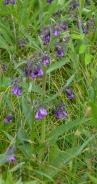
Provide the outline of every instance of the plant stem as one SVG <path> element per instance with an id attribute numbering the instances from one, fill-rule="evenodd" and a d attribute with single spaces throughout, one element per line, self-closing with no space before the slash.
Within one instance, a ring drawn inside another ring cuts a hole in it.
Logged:
<path id="1" fill-rule="evenodd" d="M 45 139 L 45 120 L 46 122 L 45 116 L 42 120 L 41 129 L 41 143 L 44 143 Z M 44 72 L 42 84 L 43 100 L 45 96 L 46 80 L 46 70 L 45 68 Z M 43 158 L 43 153 L 44 151 L 43 148 L 40 152 L 39 158 L 41 162 Z"/>
<path id="2" fill-rule="evenodd" d="M 34 107 L 32 110 L 32 118 L 31 119 L 32 123 L 31 126 L 32 124 L 31 129 L 31 136 L 30 134 L 31 138 L 30 136 L 32 143 L 32 149 L 34 149 Z M 33 99 L 34 95 L 35 94 L 31 94 L 31 101 L 32 107 L 34 105 L 33 103 L 34 97 Z"/>

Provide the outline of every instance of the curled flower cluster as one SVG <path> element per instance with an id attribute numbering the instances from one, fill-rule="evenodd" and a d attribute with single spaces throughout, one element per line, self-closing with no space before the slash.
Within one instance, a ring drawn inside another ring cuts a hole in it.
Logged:
<path id="1" fill-rule="evenodd" d="M 9 124 L 7 123 L 12 122 L 13 116 L 14 115 L 10 114 L 6 116 L 5 120 L 5 124 Z"/>
<path id="2" fill-rule="evenodd" d="M 6 161 L 9 162 L 14 162 L 16 160 L 14 156 L 10 156 L 9 159 L 8 157 Z"/>
<path id="3" fill-rule="evenodd" d="M 12 93 L 15 95 L 21 96 L 22 94 L 22 86 L 18 85 L 18 84 L 20 80 L 19 78 L 16 78 L 12 80 L 11 84 L 13 85 L 12 89 Z"/>
<path id="4" fill-rule="evenodd" d="M 22 86 L 14 85 L 12 89 L 12 93 L 15 95 L 21 96 L 22 94 Z"/>
<path id="5" fill-rule="evenodd" d="M 54 0 L 45 0 L 49 3 L 50 3 Z"/>
<path id="6" fill-rule="evenodd" d="M 5 0 L 4 3 L 5 5 L 12 4 L 16 4 L 16 0 Z"/>
<path id="7" fill-rule="evenodd" d="M 39 111 L 36 112 L 35 118 L 36 120 L 41 119 L 45 116 L 47 116 L 47 112 L 46 109 L 42 108 L 40 108 Z"/>
<path id="8" fill-rule="evenodd" d="M 55 109 L 52 110 L 52 112 L 55 117 L 56 118 L 60 119 L 64 117 L 67 117 L 67 113 L 65 111 L 65 104 L 62 102 L 60 102 L 56 105 Z"/>

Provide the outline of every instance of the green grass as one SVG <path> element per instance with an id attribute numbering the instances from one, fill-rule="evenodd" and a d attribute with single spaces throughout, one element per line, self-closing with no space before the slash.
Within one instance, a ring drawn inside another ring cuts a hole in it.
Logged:
<path id="1" fill-rule="evenodd" d="M 55 0 L 51 3 L 47 3 L 46 0 L 32 1 L 29 0 L 17 1 L 16 5 L 10 4 L 5 6 L 2 0 L 0 3 L 0 113 L 0 164 L 0 184 L 46 184 L 44 183 L 53 184 L 86 184 L 97 183 L 96 172 L 97 174 L 97 109 L 97 40 L 97 5 L 95 1 L 91 0 L 89 1 L 79 0 L 80 6 L 73 10 L 69 10 L 69 4 L 71 1 L 60 0 Z M 35 59 L 39 61 L 40 58 L 39 53 L 43 53 L 44 51 L 48 52 L 51 59 L 50 64 L 42 68 L 46 73 L 43 77 L 34 79 L 30 77 L 26 78 L 23 73 L 22 69 L 25 64 L 35 56 Z M 68 116 L 61 119 L 57 119 L 52 115 L 52 111 L 60 100 L 65 103 Z M 42 30 L 45 25 L 51 28 L 51 42 L 47 45 L 43 45 L 42 37 L 38 35 L 39 30 Z M 54 37 L 53 32 L 53 27 L 56 22 L 65 21 L 68 26 L 68 31 L 62 31 L 58 37 Z M 15 78 L 20 78 L 19 86 L 20 84 L 22 87 L 22 96 L 13 95 L 11 81 Z M 47 109 L 48 115 L 42 120 L 35 121 L 35 113 L 37 109 L 32 107 L 42 108 L 43 106 Z M 57 38 L 63 42 L 61 43 L 65 50 L 65 56 L 62 58 L 55 54 L 55 46 L 58 45 Z M 7 152 L 10 148 L 12 150 L 15 146 L 15 153 L 16 161 L 12 163 L 5 162 L 9 156 Z M 88 21 L 88 34 L 84 34 L 82 28 L 82 24 L 78 30 L 77 22 L 81 20 Z M 63 92 L 67 88 L 72 88 L 74 93 L 74 99 L 68 99 L 67 95 Z M 5 117 L 9 114 L 13 114 L 14 117 L 12 121 L 7 124 L 4 123 Z M 53 14 L 59 10 L 62 10 L 62 14 L 57 18 Z M 25 44 L 23 48 L 17 43 L 21 40 L 25 40 Z M 89 21 L 93 17 L 95 29 L 94 31 Z M 65 41 L 67 35 L 69 38 L 69 42 Z"/>

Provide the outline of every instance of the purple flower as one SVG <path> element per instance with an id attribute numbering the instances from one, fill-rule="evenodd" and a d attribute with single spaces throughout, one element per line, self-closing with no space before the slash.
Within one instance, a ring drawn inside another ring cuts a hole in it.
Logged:
<path id="1" fill-rule="evenodd" d="M 79 2 L 75 1 L 72 1 L 70 4 L 71 8 L 74 9 L 75 9 L 80 5 Z"/>
<path id="2" fill-rule="evenodd" d="M 10 0 L 11 5 L 12 4 L 16 4 L 16 0 Z"/>
<path id="3" fill-rule="evenodd" d="M 22 94 L 22 86 L 14 85 L 12 89 L 12 93 L 15 95 L 21 96 Z"/>
<path id="4" fill-rule="evenodd" d="M 43 76 L 43 70 L 38 66 L 36 67 L 35 67 L 33 71 L 30 72 L 30 75 L 32 78 L 39 77 Z"/>
<path id="5" fill-rule="evenodd" d="M 54 36 L 58 36 L 60 33 L 60 28 L 56 28 L 58 27 L 54 28 Z"/>
<path id="6" fill-rule="evenodd" d="M 36 112 L 35 118 L 36 120 L 41 119 L 45 116 L 47 116 L 47 112 L 46 109 L 42 108 L 40 109 L 38 109 L 40 110 Z"/>
<path id="7" fill-rule="evenodd" d="M 58 10 L 58 11 L 54 13 L 54 15 L 57 19 L 59 16 L 62 12 L 62 10 Z"/>
<path id="8" fill-rule="evenodd" d="M 55 118 L 62 119 L 62 118 L 67 116 L 67 113 L 65 111 L 65 104 L 63 102 L 59 102 L 56 106 L 55 109 L 53 109 L 52 113 L 54 114 Z"/>
<path id="9" fill-rule="evenodd" d="M 49 3 L 50 3 L 54 0 L 45 0 Z"/>
<path id="10" fill-rule="evenodd" d="M 62 27 L 63 30 L 67 30 L 68 28 L 68 26 L 64 24 Z"/>
<path id="11" fill-rule="evenodd" d="M 88 33 L 88 31 L 87 27 L 83 27 L 83 33 L 86 34 Z"/>
<path id="12" fill-rule="evenodd" d="M 10 4 L 9 3 L 9 0 L 5 0 L 4 3 L 6 5 Z"/>
<path id="13" fill-rule="evenodd" d="M 64 57 L 64 51 L 62 47 L 61 46 L 57 46 L 56 45 L 55 50 L 60 57 Z"/>
<path id="14" fill-rule="evenodd" d="M 10 114 L 6 116 L 5 120 L 5 124 L 9 124 L 7 123 L 12 122 L 13 115 L 11 114 Z"/>
<path id="15" fill-rule="evenodd" d="M 65 92 L 67 95 L 69 99 L 73 99 L 74 97 L 74 95 L 72 91 L 73 90 L 67 89 L 66 88 Z"/>
<path id="16" fill-rule="evenodd" d="M 49 27 L 45 27 L 42 31 L 41 29 L 38 34 L 39 34 L 39 35 L 42 39 L 44 43 L 44 45 L 47 45 L 50 41 L 50 31 Z"/>
<path id="17" fill-rule="evenodd" d="M 12 156 L 6 159 L 8 160 L 5 161 L 10 162 L 14 162 L 16 160 L 14 156 Z"/>
<path id="18" fill-rule="evenodd" d="M 48 54 L 46 52 L 41 58 L 41 62 L 43 66 L 45 66 L 49 64 L 50 62 L 50 58 Z"/>

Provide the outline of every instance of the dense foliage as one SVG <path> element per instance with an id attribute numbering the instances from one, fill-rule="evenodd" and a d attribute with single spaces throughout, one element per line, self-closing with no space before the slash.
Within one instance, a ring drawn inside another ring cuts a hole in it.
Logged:
<path id="1" fill-rule="evenodd" d="M 0 146 L 1 150 L 0 157 L 1 175 L 0 180 L 0 184 L 34 184 L 49 183 L 80 184 L 97 183 L 96 175 L 97 171 L 97 96 L 97 12 L 97 4 L 95 0 L 81 0 L 77 1 L 73 0 L 1 0 L 0 3 L 0 78 L 0 113 L 0 131 L 1 137 Z"/>

